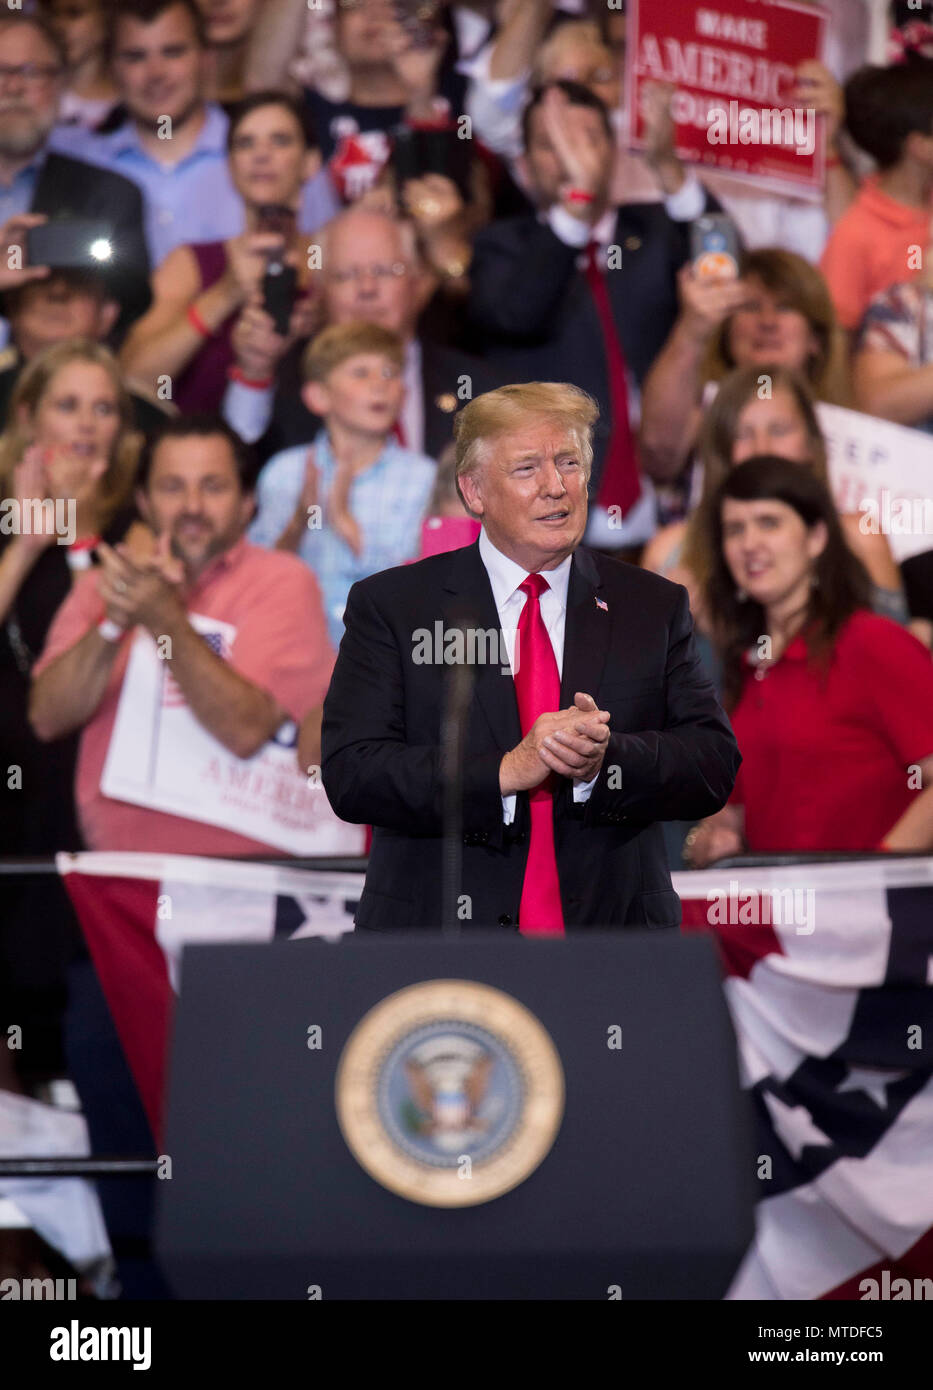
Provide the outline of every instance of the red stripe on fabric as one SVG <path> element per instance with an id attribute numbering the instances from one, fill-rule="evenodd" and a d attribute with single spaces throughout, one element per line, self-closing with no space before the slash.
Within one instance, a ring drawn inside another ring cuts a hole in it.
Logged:
<path id="1" fill-rule="evenodd" d="M 111 878 L 74 872 L 62 876 L 78 917 L 117 1032 L 157 1144 L 160 1143 L 168 1036 L 173 1000 L 164 954 L 154 935 L 160 884 L 153 880 Z"/>
<path id="2" fill-rule="evenodd" d="M 911 1280 L 917 1278 L 933 1278 L 933 1227 L 911 1247 L 898 1258 L 885 1258 L 873 1265 L 864 1269 L 830 1291 L 820 1296 L 821 1301 L 853 1300 L 862 1301 L 863 1294 L 859 1287 L 861 1281 L 871 1278 L 881 1284 L 883 1270 L 888 1272 L 890 1281 L 899 1278 Z"/>
<path id="3" fill-rule="evenodd" d="M 782 945 L 772 926 L 761 920 L 771 916 L 770 894 L 753 893 L 742 891 L 735 903 L 725 902 L 726 915 L 738 916 L 739 921 L 726 924 L 709 920 L 717 915 L 718 904 L 705 896 L 694 898 L 682 897 L 682 932 L 707 931 L 713 933 L 725 975 L 748 979 L 755 964 L 770 954 L 784 954 Z M 743 923 L 742 917 L 752 919 Z"/>

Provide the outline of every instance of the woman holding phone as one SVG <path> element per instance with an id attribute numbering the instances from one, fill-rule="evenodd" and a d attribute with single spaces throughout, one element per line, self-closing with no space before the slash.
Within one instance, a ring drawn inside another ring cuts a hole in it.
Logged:
<path id="1" fill-rule="evenodd" d="M 719 381 L 733 368 L 775 364 L 802 374 L 816 399 L 837 405 L 849 405 L 850 391 L 844 340 L 825 281 L 817 268 L 790 251 L 767 248 L 744 253 L 738 279 L 698 276 L 691 264 L 679 271 L 680 314 L 646 378 L 642 392 L 641 445 L 644 470 L 657 482 L 669 482 L 681 475 L 695 445 L 704 406 Z"/>
<path id="2" fill-rule="evenodd" d="M 285 94 L 270 92 L 253 94 L 237 105 L 228 129 L 228 158 L 232 179 L 246 206 L 246 230 L 234 239 L 176 247 L 153 274 L 153 305 L 132 329 L 121 351 L 121 363 L 128 378 L 164 399 L 167 378 L 171 387 L 171 398 L 182 412 L 219 410 L 230 378 L 266 387 L 278 361 L 294 340 L 308 335 L 313 325 L 306 237 L 297 230 L 296 215 L 303 183 L 316 171 L 318 156 L 310 141 L 301 107 Z"/>

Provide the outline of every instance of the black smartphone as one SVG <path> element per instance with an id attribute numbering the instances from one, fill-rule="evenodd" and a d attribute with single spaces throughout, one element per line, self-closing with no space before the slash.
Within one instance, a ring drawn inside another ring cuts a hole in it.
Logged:
<path id="1" fill-rule="evenodd" d="M 43 225 L 29 229 L 26 233 L 26 249 L 27 263 L 31 266 L 45 266 L 53 268 L 103 269 L 113 265 L 117 251 L 113 226 L 106 222 L 83 219 L 69 219 L 63 218 L 50 221 Z"/>
<path id="2" fill-rule="evenodd" d="M 263 299 L 265 311 L 272 317 L 277 333 L 284 336 L 288 331 L 297 292 L 297 273 L 294 267 L 287 264 L 279 258 L 269 261 L 263 281 Z"/>
<path id="3" fill-rule="evenodd" d="M 399 191 L 407 180 L 430 174 L 442 174 L 454 182 L 464 200 L 469 201 L 471 195 L 470 176 L 471 141 L 459 139 L 455 129 L 418 129 L 400 127 L 393 131 L 393 146 L 391 164 Z"/>

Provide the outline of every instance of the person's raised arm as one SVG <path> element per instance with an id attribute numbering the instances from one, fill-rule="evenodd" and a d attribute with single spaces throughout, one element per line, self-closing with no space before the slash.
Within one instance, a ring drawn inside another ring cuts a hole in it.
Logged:
<path id="1" fill-rule="evenodd" d="M 701 367 L 709 341 L 721 324 L 747 298 L 747 290 L 737 281 L 699 280 L 694 276 L 692 266 L 686 265 L 677 273 L 681 312 L 649 372 L 642 387 L 640 439 L 642 467 L 654 481 L 670 481 L 681 472 L 695 441 L 700 419 Z"/>
<path id="2" fill-rule="evenodd" d="M 297 94 L 300 85 L 290 76 L 289 65 L 303 49 L 304 31 L 309 11 L 315 7 L 305 0 L 264 0 L 250 37 L 243 72 L 243 89 L 245 93 L 270 90 L 279 90 Z"/>
<path id="3" fill-rule="evenodd" d="M 870 348 L 856 352 L 853 362 L 853 382 L 858 407 L 866 413 L 904 425 L 915 426 L 933 414 L 933 362 L 913 368 L 900 353 Z"/>
<path id="4" fill-rule="evenodd" d="M 193 253 L 189 247 L 176 247 L 153 275 L 153 306 L 132 329 L 120 352 L 120 363 L 126 375 L 153 392 L 160 376 L 179 376 L 204 345 L 232 314 L 242 309 L 261 282 L 269 252 L 281 246 L 281 237 L 267 233 L 241 235 L 227 244 L 228 264 L 224 274 L 210 287 L 202 290 L 199 270 Z"/>
<path id="5" fill-rule="evenodd" d="M 246 759 L 257 753 L 288 717 L 270 694 L 245 678 L 228 662 L 216 655 L 202 636 L 191 625 L 176 586 L 166 578 L 167 550 L 162 546 L 161 563 L 138 567 L 122 554 L 102 545 L 98 549 L 114 591 L 114 600 L 123 626 L 143 625 L 156 640 L 168 639 L 172 674 L 197 721 L 235 756 Z"/>
<path id="6" fill-rule="evenodd" d="M 131 329 L 120 351 L 120 364 L 126 376 L 153 393 L 159 375 L 175 376 L 182 373 L 203 345 L 206 338 L 187 316 L 193 305 L 205 328 L 212 331 L 231 313 L 234 304 L 229 285 L 223 279 L 203 294 L 196 260 L 189 247 L 179 246 L 171 252 L 152 275 L 153 302 L 148 311 Z"/>
<path id="7" fill-rule="evenodd" d="M 48 221 L 46 214 L 23 214 L 11 218 L 0 226 L 0 291 L 6 291 L 48 276 L 50 268 L 43 266 L 28 266 L 26 258 L 26 238 L 30 229 L 44 225 Z"/>
<path id="8" fill-rule="evenodd" d="M 824 207 L 830 228 L 835 224 L 852 203 L 858 190 L 857 181 L 848 167 L 841 138 L 845 111 L 845 102 L 843 88 L 826 66 L 813 58 L 800 63 L 796 70 L 797 86 L 788 93 L 788 100 L 813 112 L 823 123 L 826 157 L 824 189 Z"/>
<path id="9" fill-rule="evenodd" d="M 489 51 L 488 76 L 493 81 L 512 81 L 529 72 L 538 49 L 545 35 L 553 13 L 552 0 L 503 0 L 499 12 L 499 27 Z"/>
<path id="10" fill-rule="evenodd" d="M 53 741 L 83 727 L 94 715 L 105 693 L 115 661 L 121 649 L 119 634 L 125 627 L 118 593 L 102 569 L 80 579 L 56 615 L 32 681 L 28 714 L 35 734 L 41 741 Z M 105 619 L 110 626 L 106 637 L 98 625 Z"/>

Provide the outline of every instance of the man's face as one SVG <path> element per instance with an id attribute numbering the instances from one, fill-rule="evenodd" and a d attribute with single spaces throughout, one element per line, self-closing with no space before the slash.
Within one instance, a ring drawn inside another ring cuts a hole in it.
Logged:
<path id="1" fill-rule="evenodd" d="M 25 286 L 19 292 L 10 320 L 12 338 L 23 357 L 29 360 L 47 347 L 71 338 L 82 338 L 98 341 L 103 340 L 112 327 L 119 310 L 118 305 L 83 285 L 71 282 L 67 276 L 52 276 Z"/>
<path id="2" fill-rule="evenodd" d="M 198 7 L 203 14 L 207 30 L 208 43 L 213 47 L 238 44 L 248 36 L 258 19 L 261 7 L 261 0 L 197 0 Z"/>
<path id="3" fill-rule="evenodd" d="M 359 353 L 341 363 L 329 373 L 326 382 L 309 383 L 305 389 L 306 400 L 313 412 L 339 424 L 346 430 L 376 438 L 387 437 L 398 415 L 404 393 L 404 383 L 399 365 L 380 353 Z"/>
<path id="4" fill-rule="evenodd" d="M 193 436 L 165 439 L 157 446 L 152 461 L 147 491 L 138 495 L 140 510 L 158 536 L 168 532 L 174 554 L 185 564 L 190 577 L 199 574 L 213 558 L 231 547 L 242 535 L 254 508 L 252 495 L 242 490 L 229 442 L 222 436 Z"/>
<path id="5" fill-rule="evenodd" d="M 144 126 L 156 127 L 161 117 L 169 116 L 173 122 L 183 123 L 199 105 L 203 96 L 203 51 L 199 48 L 192 18 L 182 6 L 175 6 L 161 13 L 150 25 L 130 17 L 116 20 L 113 73 L 121 95 L 132 116 Z"/>
<path id="6" fill-rule="evenodd" d="M 385 65 L 388 59 L 388 43 L 396 22 L 395 6 L 388 0 L 338 0 L 336 32 L 338 50 L 350 69 L 355 68 Z"/>
<path id="7" fill-rule="evenodd" d="M 559 201 L 564 176 L 561 165 L 547 132 L 541 110 L 537 108 L 530 115 L 528 141 L 524 157 L 524 164 L 535 200 L 544 209 Z M 570 105 L 570 110 L 582 136 L 590 141 L 594 149 L 601 153 L 604 182 L 608 182 L 613 156 L 613 147 L 599 112 L 589 107 Z"/>
<path id="8" fill-rule="evenodd" d="M 529 572 L 557 567 L 577 546 L 583 538 L 587 517 L 587 481 L 581 452 L 572 434 L 559 421 L 535 421 L 530 416 L 528 426 L 499 436 L 490 442 L 487 457 L 472 474 L 460 477 L 460 485 L 470 510 L 481 518 L 490 542 Z"/>
<path id="9" fill-rule="evenodd" d="M 106 20 L 100 0 L 52 0 L 49 9 L 51 21 L 66 45 L 69 64 L 76 66 L 101 49 L 105 40 Z"/>
<path id="10" fill-rule="evenodd" d="M 41 149 L 57 120 L 62 84 L 62 74 L 57 54 L 40 32 L 27 24 L 4 25 L 0 18 L 0 67 L 7 69 L 33 69 L 28 77 L 21 71 L 0 78 L 0 156 L 12 160 L 29 158 Z"/>
<path id="11" fill-rule="evenodd" d="M 412 334 L 417 311 L 414 268 L 406 259 L 402 238 L 388 219 L 359 213 L 336 224 L 327 240 L 325 263 L 322 268 L 325 314 L 329 324 L 362 321 L 377 324 L 398 333 L 407 340 Z"/>

